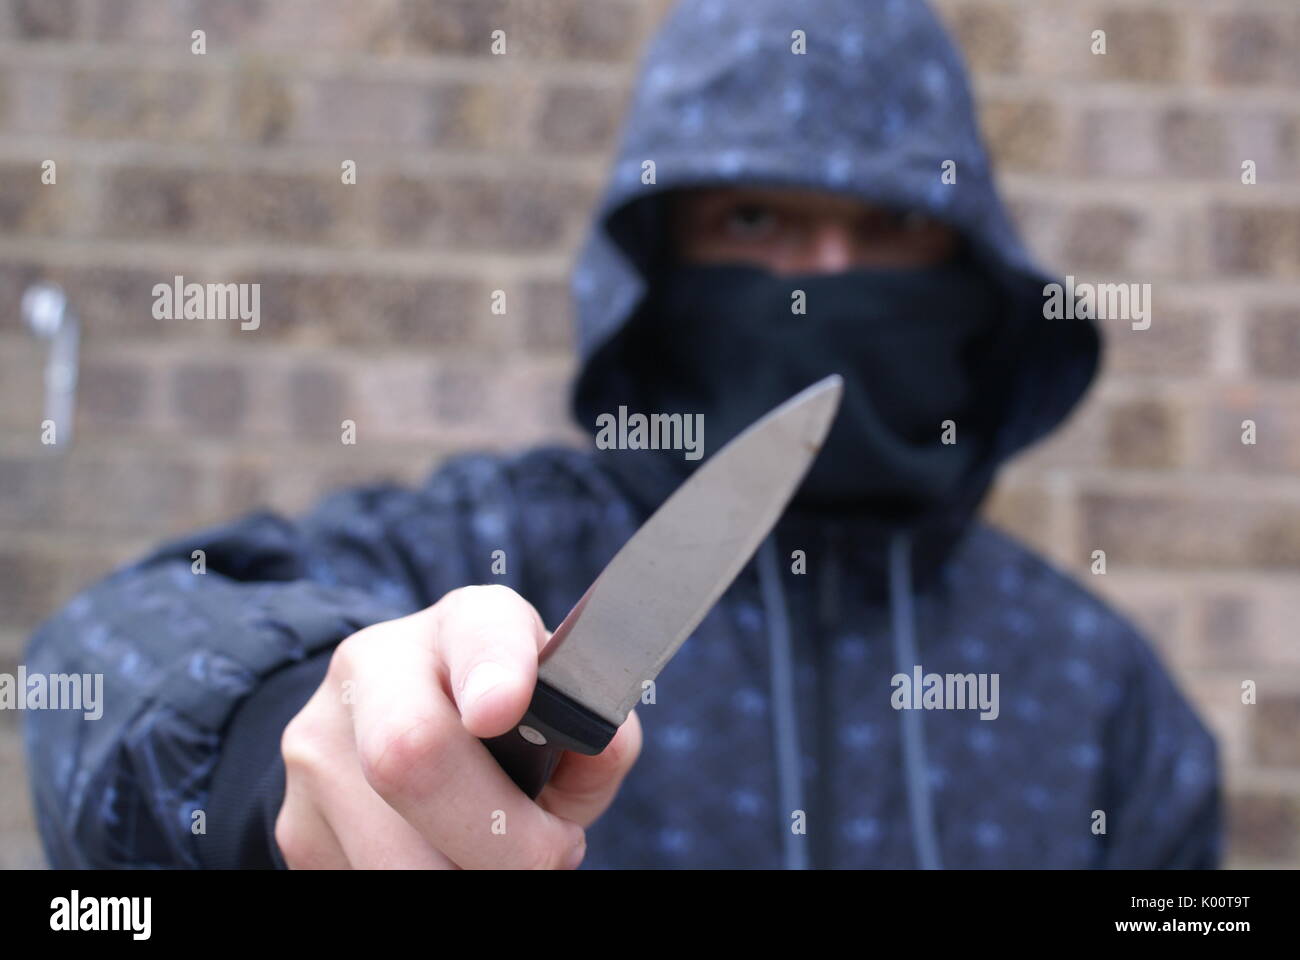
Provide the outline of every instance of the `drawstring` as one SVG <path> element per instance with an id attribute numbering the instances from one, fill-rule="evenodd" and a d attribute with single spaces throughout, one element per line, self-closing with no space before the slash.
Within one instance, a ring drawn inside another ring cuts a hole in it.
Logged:
<path id="1" fill-rule="evenodd" d="M 758 554 L 758 570 L 768 626 L 773 702 L 773 728 L 779 773 L 784 859 L 786 869 L 808 869 L 806 846 L 790 828 L 788 815 L 803 808 L 803 784 L 797 713 L 793 685 L 792 653 L 788 615 L 779 569 L 778 550 L 774 533 L 765 541 Z M 911 830 L 917 861 L 923 869 L 942 869 L 927 773 L 922 715 L 919 710 L 900 711 L 905 777 Z M 898 533 L 890 540 L 889 585 L 896 672 L 911 675 L 913 666 L 917 664 L 911 579 L 911 541 L 907 533 Z"/>
<path id="2" fill-rule="evenodd" d="M 900 711 L 905 774 L 912 836 L 917 860 L 922 869 L 941 869 L 941 865 L 927 775 L 922 714 L 917 708 Z M 910 676 L 917 662 L 915 646 L 911 583 L 911 542 L 908 534 L 899 532 L 890 541 L 889 583 L 896 672 Z"/>
<path id="3" fill-rule="evenodd" d="M 779 775 L 785 869 L 807 869 L 807 851 L 801 837 L 793 833 L 789 817 L 797 810 L 803 810 L 801 754 L 793 682 L 792 657 L 789 623 L 784 594 L 781 586 L 775 534 L 768 537 L 759 551 L 758 568 L 763 599 L 767 615 L 774 713 L 774 733 Z"/>

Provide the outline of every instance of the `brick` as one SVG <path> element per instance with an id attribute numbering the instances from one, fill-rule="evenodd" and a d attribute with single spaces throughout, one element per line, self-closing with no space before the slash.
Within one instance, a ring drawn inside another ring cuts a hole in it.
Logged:
<path id="1" fill-rule="evenodd" d="M 1254 707 L 1253 740 L 1257 761 L 1264 766 L 1300 769 L 1300 736 L 1296 736 L 1300 728 L 1300 696 L 1272 693 L 1266 687 L 1259 691 L 1258 701 Z"/>
<path id="2" fill-rule="evenodd" d="M 61 287 L 81 321 L 83 342 L 87 348 L 102 343 L 118 344 L 125 340 L 145 338 L 152 340 L 177 336 L 193 337 L 205 334 L 211 325 L 205 321 L 185 320 L 158 320 L 153 317 L 153 286 L 159 283 L 171 283 L 177 273 L 197 282 L 199 278 L 183 264 L 159 265 L 158 269 L 141 270 L 100 267 L 44 267 L 34 262 L 0 263 L 0 302 L 17 302 L 26 286 L 38 282 L 52 283 Z"/>
<path id="3" fill-rule="evenodd" d="M 1255 395 L 1253 391 L 1243 391 L 1239 397 L 1229 393 L 1215 398 L 1216 402 L 1199 417 L 1208 435 L 1206 439 L 1206 468 L 1246 473 L 1292 475 L 1300 470 L 1300 419 L 1295 416 L 1296 406 L 1294 400 L 1271 401 Z M 1243 422 L 1248 418 L 1256 423 L 1256 443 L 1242 444 Z"/>
<path id="4" fill-rule="evenodd" d="M 536 281 L 528 284 L 526 288 L 526 313 L 523 328 L 523 345 L 527 350 L 569 352 L 573 349 L 576 334 L 572 303 L 567 283 L 548 281 Z"/>
<path id="5" fill-rule="evenodd" d="M 163 536 L 175 535 L 204 523 L 206 518 L 199 510 L 200 487 L 204 480 L 204 472 L 193 465 L 159 454 L 125 460 L 74 453 L 65 464 L 59 487 L 59 514 L 61 529 L 68 531 L 118 532 L 150 540 Z"/>
<path id="6" fill-rule="evenodd" d="M 43 370 L 46 353 L 45 344 L 15 328 L 9 340 L 0 340 L 0 356 L 5 360 L 0 366 L 0 417 L 0 424 L 11 425 L 24 431 L 30 429 L 42 419 L 45 388 Z M 0 297 L 0 303 L 17 303 L 15 298 Z"/>
<path id="7" fill-rule="evenodd" d="M 159 4 L 156 0 L 90 0 L 90 31 L 96 40 L 139 47 L 164 45 L 189 53 L 192 29 L 205 29 L 208 53 L 234 49 L 240 51 L 336 51 L 379 50 L 391 27 L 391 0 L 369 0 L 365 3 L 341 0 L 208 0 Z"/>
<path id="8" fill-rule="evenodd" d="M 102 360 L 92 355 L 84 356 L 78 379 L 78 425 L 81 430 L 109 426 L 138 426 L 146 417 L 146 402 L 149 396 L 150 372 L 146 364 Z"/>
<path id="9" fill-rule="evenodd" d="M 1245 331 L 1246 351 L 1252 371 L 1261 376 L 1292 380 L 1300 378 L 1300 307 L 1286 306 L 1268 306 L 1257 308 L 1250 312 Z"/>
<path id="10" fill-rule="evenodd" d="M 345 418 L 344 410 L 350 406 L 345 378 L 336 371 L 318 367 L 300 366 L 291 372 L 288 379 L 290 420 L 293 431 L 304 436 L 337 436 L 340 422 Z"/>
<path id="11" fill-rule="evenodd" d="M 57 567 L 52 558 L 29 549 L 19 551 L 0 549 L 0 623 L 23 630 L 33 627 L 51 613 L 55 596 L 55 580 Z"/>
<path id="12" fill-rule="evenodd" d="M 520 5 L 531 8 L 535 21 L 552 27 L 545 35 L 549 41 L 546 52 L 564 59 L 623 61 L 635 55 L 641 44 L 638 3 L 627 0 L 528 0 Z"/>
<path id="13" fill-rule="evenodd" d="M 591 190 L 576 185 L 516 177 L 501 181 L 463 178 L 445 179 L 434 182 L 403 177 L 389 177 L 381 184 L 378 205 L 379 232 L 384 242 L 427 245 L 461 250 L 483 248 L 518 251 L 576 247 L 591 206 Z"/>
<path id="14" fill-rule="evenodd" d="M 1210 77 L 1218 83 L 1233 85 L 1252 85 L 1282 81 L 1295 76 L 1296 47 L 1293 40 L 1295 33 L 1295 18 L 1279 12 L 1253 11 L 1219 15 L 1210 18 L 1207 23 L 1207 32 L 1211 42 Z"/>
<path id="15" fill-rule="evenodd" d="M 984 3 L 963 3 L 955 8 L 945 19 L 971 69 L 977 73 L 1010 74 L 1017 72 L 1020 65 L 1023 21 L 1014 10 L 1004 6 Z"/>
<path id="16" fill-rule="evenodd" d="M 606 61 L 624 60 L 633 55 L 640 42 L 638 4 L 624 0 L 445 0 L 434 4 L 408 0 L 399 7 L 399 30 L 404 50 L 428 54 L 450 53 L 490 57 L 492 31 L 505 30 L 508 56 Z"/>
<path id="17" fill-rule="evenodd" d="M 136 69 L 78 70 L 70 77 L 65 110 L 68 129 L 79 136 L 104 139 L 153 138 L 168 141 L 203 139 L 214 139 L 224 134 L 224 103 L 214 76 L 204 74 Z"/>
<path id="18" fill-rule="evenodd" d="M 195 228 L 197 221 L 194 193 L 195 177 L 186 171 L 130 168 L 111 172 L 105 187 L 104 209 L 102 221 L 104 232 L 117 236 L 168 237 L 183 234 Z"/>
<path id="19" fill-rule="evenodd" d="M 404 48 L 415 52 L 435 54 L 451 53 L 488 56 L 490 52 L 491 34 L 496 29 L 506 30 L 508 51 L 510 47 L 510 25 L 507 19 L 507 0 L 448 0 L 435 4 L 426 3 L 421 0 L 403 0 L 399 7 L 398 33 L 403 39 Z"/>
<path id="20" fill-rule="evenodd" d="M 176 275 L 185 276 L 188 283 L 199 278 L 182 264 L 160 265 L 157 269 L 120 269 L 108 267 L 70 268 L 51 268 L 46 276 L 63 287 L 70 303 L 81 318 L 84 341 L 88 347 L 101 342 L 116 344 L 126 339 L 188 337 L 202 336 L 208 327 L 202 320 L 158 320 L 153 317 L 154 300 L 153 287 L 160 283 L 172 283 Z"/>
<path id="21" fill-rule="evenodd" d="M 66 184 L 42 184 L 41 179 L 41 166 L 39 162 L 26 163 L 0 162 L 0 230 L 6 233 L 42 235 L 61 233 L 72 218 L 69 201 L 70 190 Z"/>
<path id="22" fill-rule="evenodd" d="M 248 411 L 248 389 L 243 369 L 229 364 L 196 364 L 180 365 L 173 373 L 171 379 L 171 405 L 182 427 L 202 435 L 230 435 L 238 432 Z"/>
<path id="23" fill-rule="evenodd" d="M 1280 206 L 1258 207 L 1236 207 L 1219 204 L 1210 209 L 1210 254 L 1212 267 L 1225 275 L 1300 276 L 1300 210 Z"/>
<path id="24" fill-rule="evenodd" d="M 209 30 L 209 45 L 259 51 L 369 51 L 379 49 L 392 17 L 390 0 L 369 0 L 365 3 L 342 0 L 206 0 L 197 10 L 196 25 Z"/>
<path id="25" fill-rule="evenodd" d="M 485 422 L 492 400 L 488 390 L 489 374 L 485 369 L 460 368 L 440 372 L 432 379 L 431 390 L 434 412 L 439 419 L 458 426 L 462 426 Z"/>
<path id="26" fill-rule="evenodd" d="M 11 0 L 11 18 L 16 34 L 23 39 L 41 41 L 71 39 L 76 31 L 77 19 L 77 0 Z"/>
<path id="27" fill-rule="evenodd" d="M 295 119 L 297 108 L 288 79 L 283 75 L 273 72 L 259 59 L 245 64 L 236 81 L 235 100 L 235 123 L 240 135 L 244 140 L 265 144 L 273 144 L 283 140 Z"/>
<path id="28" fill-rule="evenodd" d="M 1170 469 L 1179 465 L 1183 458 L 1182 426 L 1178 414 L 1170 404 L 1154 399 L 1140 399 L 1115 405 L 1108 413 L 1108 438 L 1109 462 L 1115 466 L 1125 468 Z"/>
<path id="29" fill-rule="evenodd" d="M 342 184 L 338 176 L 304 176 L 247 171 L 240 173 L 214 174 L 197 177 L 194 185 L 198 214 L 195 223 L 204 239 L 219 239 L 242 243 L 277 241 L 293 241 L 313 245 L 341 242 L 356 232 L 351 207 L 356 191 Z"/>
<path id="30" fill-rule="evenodd" d="M 364 274 L 334 272 L 324 275 L 272 272 L 247 275 L 247 280 L 261 282 L 261 325 L 256 337 L 310 343 L 364 344 L 413 348 L 471 344 L 476 341 L 475 320 L 487 317 L 488 296 L 477 283 L 453 278 L 415 278 L 398 275 Z"/>
<path id="31" fill-rule="evenodd" d="M 207 0 L 193 9 L 195 25 L 207 31 L 209 45 L 237 46 L 251 38 L 265 21 L 270 10 L 275 5 L 264 0 Z"/>
<path id="32" fill-rule="evenodd" d="M 1081 5 L 1065 5 L 1014 4 L 1015 14 L 1022 24 L 1021 73 L 1033 79 L 1046 78 L 1074 80 L 1094 80 L 1105 67 L 1105 57 L 1091 53 L 1093 31 L 1101 26 L 1095 10 Z"/>
<path id="33" fill-rule="evenodd" d="M 343 242 L 356 233 L 355 216 L 350 212 L 354 193 L 335 177 L 289 175 L 259 171 L 229 172 L 201 172 L 161 169 L 128 168 L 114 171 L 109 180 L 101 231 L 107 235 L 157 239 L 190 236 L 210 243 L 217 241 L 259 242 L 288 241 L 316 244 Z"/>
<path id="34" fill-rule="evenodd" d="M 1185 46 L 1183 21 L 1173 11 L 1133 9 L 1111 9 L 1099 18 L 1099 27 L 1107 33 L 1107 54 L 1092 58 L 1101 79 L 1148 83 L 1168 82 L 1178 79 L 1183 73 L 1182 60 Z"/>
<path id="35" fill-rule="evenodd" d="M 1161 144 L 1165 162 L 1165 172 L 1180 176 L 1211 176 L 1222 173 L 1226 169 L 1227 143 L 1222 118 L 1207 111 L 1177 107 L 1166 111 L 1160 118 L 1157 138 Z"/>
<path id="36" fill-rule="evenodd" d="M 585 151 L 602 150 L 612 143 L 621 122 L 624 102 L 623 92 L 596 88 L 564 86 L 549 91 L 544 98 L 537 122 L 536 140 L 541 146 L 556 150 Z"/>
<path id="37" fill-rule="evenodd" d="M 1288 863 L 1300 855 L 1296 839 L 1300 834 L 1300 802 L 1295 797 L 1275 791 L 1233 791 L 1228 798 L 1228 846 L 1233 856 L 1268 863 Z"/>
<path id="38" fill-rule="evenodd" d="M 1039 198 L 1021 195 L 1012 190 L 1008 190 L 1006 198 L 1008 213 L 1028 248 L 1046 261 L 1049 252 L 1059 247 L 1059 237 L 1063 224 L 1064 214 L 1060 206 L 1053 202 L 1045 202 Z"/>
<path id="39" fill-rule="evenodd" d="M 1300 117 L 1293 117 L 1283 122 L 1279 133 L 1278 152 L 1280 156 L 1278 164 L 1278 168 L 1282 175 L 1294 177 L 1300 176 Z"/>
<path id="40" fill-rule="evenodd" d="M 1256 176 L 1259 183 L 1266 184 L 1295 177 L 1300 171 L 1300 142 L 1296 136 L 1300 129 L 1295 119 L 1280 111 L 1252 110 L 1234 110 L 1224 118 L 1228 147 L 1223 168 L 1225 174 L 1240 182 L 1243 161 L 1250 160 L 1256 164 Z"/>
<path id="41" fill-rule="evenodd" d="M 989 99 L 981 109 L 981 121 L 995 164 L 1010 170 L 1040 171 L 1060 169 L 1062 163 L 1061 135 L 1058 122 L 1059 110 L 1052 104 L 1044 100 L 1019 100 Z"/>
<path id="42" fill-rule="evenodd" d="M 32 64 L 6 78 L 8 97 L 8 114 L 5 121 L 9 133 L 49 134 L 62 132 L 66 107 L 68 75 L 55 67 Z"/>
<path id="43" fill-rule="evenodd" d="M 1193 619 L 1193 644 L 1195 648 L 1197 664 L 1222 668 L 1259 660 L 1259 655 L 1255 641 L 1254 604 L 1250 598 L 1240 593 L 1216 589 L 1195 599 L 1195 611 Z"/>
<path id="44" fill-rule="evenodd" d="M 1207 309 L 1175 303 L 1164 303 L 1153 288 L 1153 298 L 1151 326 L 1144 330 L 1134 330 L 1130 319 L 1112 318 L 1096 322 L 1101 326 L 1104 340 L 1103 360 L 1106 374 L 1173 376 L 1189 376 L 1203 374 L 1208 368 L 1211 357 L 1212 313 Z"/>
<path id="45" fill-rule="evenodd" d="M 17 869 L 30 870 L 45 869 L 46 864 L 34 822 L 27 778 L 20 717 L 18 711 L 3 711 L 10 716 L 0 721 L 0 732 L 0 869 L 12 870 Z"/>
<path id="46" fill-rule="evenodd" d="M 1255 648 L 1259 656 L 1251 661 L 1266 666 L 1300 667 L 1300 645 L 1295 642 L 1295 625 L 1300 622 L 1300 577 L 1285 577 L 1278 583 L 1259 590 L 1252 605 L 1255 627 L 1253 638 Z"/>
<path id="47" fill-rule="evenodd" d="M 0 530 L 36 530 L 47 529 L 57 521 L 54 485 L 58 477 L 59 464 L 56 457 L 47 455 L 45 450 L 35 451 L 29 456 L 0 456 Z M 35 444 L 36 430 L 33 424 L 33 448 Z"/>
<path id="48" fill-rule="evenodd" d="M 485 421 L 490 427 L 490 446 L 512 449 L 562 439 L 572 431 L 568 404 L 571 369 L 555 369 L 529 364 L 514 366 L 500 377 L 498 389 L 491 398 L 492 408 L 485 416 Z"/>
<path id="49" fill-rule="evenodd" d="M 1174 570 L 1199 569 L 1266 569 L 1293 570 L 1300 566 L 1300 502 L 1257 497 L 1237 500 L 1215 497 L 1196 498 L 1163 494 L 1089 493 L 1080 497 L 1081 534 L 1089 548 L 1105 549 L 1112 567 L 1164 567 Z"/>
<path id="50" fill-rule="evenodd" d="M 1127 267 L 1133 260 L 1133 249 L 1143 228 L 1143 217 L 1133 210 L 1107 205 L 1100 205 L 1072 211 L 1064 228 L 1062 260 L 1069 272 L 1088 270 L 1099 271 L 1114 271 Z"/>
<path id="51" fill-rule="evenodd" d="M 136 44 L 167 43 L 186 51 L 190 49 L 190 32 L 198 26 L 188 8 L 181 4 L 160 4 L 146 0 L 98 0 L 89 7 L 91 35 L 96 41 L 129 42 Z"/>
<path id="52" fill-rule="evenodd" d="M 1149 177 L 1161 173 L 1161 146 L 1156 135 L 1157 125 L 1151 111 L 1138 109 L 1092 108 L 1084 111 L 1080 122 L 1079 169 L 1086 174 L 1120 177 Z M 1055 111 L 1055 104 L 1047 103 L 1047 108 Z"/>
<path id="53" fill-rule="evenodd" d="M 433 375 L 422 366 L 418 368 L 390 363 L 385 365 L 369 365 L 354 372 L 356 412 L 348 411 L 358 425 L 358 447 L 368 444 L 376 437 L 393 436 L 431 438 L 438 433 L 434 405 Z"/>
<path id="54" fill-rule="evenodd" d="M 323 80 L 300 86 L 299 104 L 287 137 L 293 141 L 312 144 L 368 144 L 387 148 L 433 146 L 448 149 L 483 149 L 508 145 L 521 121 L 522 100 L 511 86 L 488 84 L 442 83 L 432 86 L 425 82 L 365 81 L 343 78 Z"/>

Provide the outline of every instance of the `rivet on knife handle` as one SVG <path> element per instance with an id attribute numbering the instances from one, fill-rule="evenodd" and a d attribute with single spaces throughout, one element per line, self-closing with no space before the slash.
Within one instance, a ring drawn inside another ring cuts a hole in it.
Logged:
<path id="1" fill-rule="evenodd" d="M 592 756 L 603 751 L 618 730 L 612 724 L 551 687 L 543 681 L 538 681 L 528 711 L 517 726 L 505 734 L 483 741 L 499 764 L 521 790 L 531 798 L 536 798 L 550 777 L 564 749 Z"/>

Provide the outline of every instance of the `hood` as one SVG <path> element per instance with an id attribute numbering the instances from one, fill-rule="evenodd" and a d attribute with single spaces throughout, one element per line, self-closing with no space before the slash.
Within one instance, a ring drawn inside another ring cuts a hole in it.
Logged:
<path id="1" fill-rule="evenodd" d="M 778 185 L 840 192 L 882 206 L 921 211 L 960 230 L 977 260 L 1006 292 L 1005 347 L 1013 372 L 997 437 L 964 484 L 959 499 L 916 524 L 917 546 L 924 556 L 926 528 L 956 530 L 969 521 L 1000 463 L 1058 426 L 1083 395 L 1099 363 L 1100 340 L 1090 320 L 1044 320 L 1042 287 L 1054 279 L 1036 267 L 1021 244 L 995 188 L 960 55 L 931 9 L 920 0 L 808 0 L 797 5 L 771 0 L 682 0 L 669 15 L 644 57 L 610 178 L 572 277 L 581 362 L 571 397 L 573 414 L 586 430 L 593 430 L 597 414 L 634 401 L 634 358 L 622 349 L 624 332 L 654 282 L 665 244 L 665 194 L 678 188 L 712 185 Z M 644 491 L 653 473 L 653 457 L 638 457 L 633 474 Z M 792 53 L 795 31 L 804 31 L 806 54 Z M 946 160 L 955 163 L 956 183 L 941 181 Z M 647 161 L 654 161 L 653 183 L 644 182 Z"/>

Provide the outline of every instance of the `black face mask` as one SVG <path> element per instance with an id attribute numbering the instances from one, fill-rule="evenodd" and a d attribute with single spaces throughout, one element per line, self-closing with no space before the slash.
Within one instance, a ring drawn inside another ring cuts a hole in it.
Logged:
<path id="1" fill-rule="evenodd" d="M 1001 408 L 994 361 L 1002 310 L 1001 290 L 974 262 L 963 261 L 918 268 L 857 270 L 832 274 L 779 276 L 758 267 L 731 265 L 679 265 L 662 275 L 630 335 L 647 412 L 703 413 L 706 457 L 768 410 L 823 377 L 838 372 L 845 380 L 845 394 L 831 433 L 795 500 L 812 507 L 856 507 L 900 519 L 954 496 L 963 478 L 987 448 Z M 944 421 L 954 421 L 956 443 L 943 443 Z M 797 290 L 804 293 L 806 314 L 795 313 Z"/>

